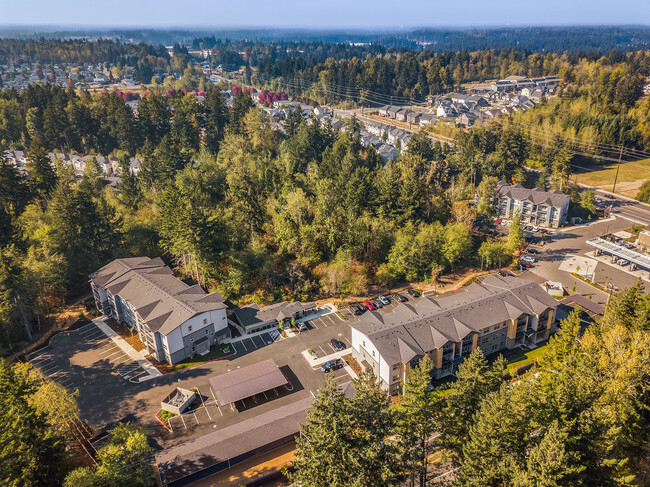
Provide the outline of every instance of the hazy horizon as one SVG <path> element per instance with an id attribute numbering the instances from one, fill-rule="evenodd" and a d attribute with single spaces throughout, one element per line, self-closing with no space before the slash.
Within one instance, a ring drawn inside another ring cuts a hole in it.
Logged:
<path id="1" fill-rule="evenodd" d="M 549 0 L 533 9 L 507 5 L 497 5 L 471 0 L 461 4 L 448 0 L 429 2 L 421 0 L 404 0 L 397 2 L 359 0 L 355 2 L 332 0 L 328 3 L 314 0 L 288 0 L 272 3 L 261 0 L 246 0 L 242 2 L 205 4 L 198 8 L 188 2 L 174 2 L 167 0 L 133 2 L 124 0 L 116 0 L 110 3 L 69 0 L 63 9 L 60 3 L 42 0 L 26 0 L 20 3 L 1 0 L 0 5 L 3 12 L 2 27 L 38 27 L 42 28 L 65 27 L 92 29 L 113 28 L 276 29 L 347 29 L 351 28 L 392 30 L 420 28 L 455 28 L 553 26 L 598 26 L 639 25 L 639 19 L 650 19 L 650 2 L 642 4 L 637 0 L 620 0 L 614 4 L 607 0 Z"/>

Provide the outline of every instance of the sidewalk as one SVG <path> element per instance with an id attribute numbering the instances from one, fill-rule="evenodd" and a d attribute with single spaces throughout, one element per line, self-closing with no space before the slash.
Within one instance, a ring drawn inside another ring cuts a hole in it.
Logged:
<path id="1" fill-rule="evenodd" d="M 306 350 L 302 352 L 302 355 L 310 366 L 313 368 L 317 368 L 327 362 L 332 360 L 341 358 L 342 356 L 350 354 L 352 351 L 351 347 L 341 351 L 340 351 L 315 359 Z"/>
<path id="2" fill-rule="evenodd" d="M 105 333 L 116 345 L 134 361 L 135 361 L 150 375 L 139 380 L 141 381 L 161 376 L 163 374 L 143 355 L 145 355 L 144 351 L 138 352 L 121 337 L 109 326 L 105 323 L 103 318 L 93 320 L 93 323 Z"/>

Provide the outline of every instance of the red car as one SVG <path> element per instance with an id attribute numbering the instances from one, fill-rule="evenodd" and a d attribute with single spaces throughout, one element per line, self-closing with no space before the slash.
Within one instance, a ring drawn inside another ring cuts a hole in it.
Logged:
<path id="1" fill-rule="evenodd" d="M 376 306 L 370 301 L 365 301 L 364 304 L 369 310 L 376 310 Z"/>

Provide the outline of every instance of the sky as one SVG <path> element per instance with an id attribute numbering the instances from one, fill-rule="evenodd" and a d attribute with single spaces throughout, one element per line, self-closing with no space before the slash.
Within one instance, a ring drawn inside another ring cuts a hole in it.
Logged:
<path id="1" fill-rule="evenodd" d="M 190 27 L 283 27 L 326 28 L 331 27 L 388 28 L 460 26 L 637 24 L 650 22 L 650 0 L 545 0 L 540 2 L 492 0 L 209 0 L 198 1 L 165 0 L 0 0 L 0 24 L 29 25 L 124 26 L 159 27 L 177 26 Z"/>

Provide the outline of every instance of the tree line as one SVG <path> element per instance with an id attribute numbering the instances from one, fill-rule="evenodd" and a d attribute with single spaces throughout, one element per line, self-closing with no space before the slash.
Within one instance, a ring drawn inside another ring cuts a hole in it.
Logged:
<path id="1" fill-rule="evenodd" d="M 0 417 L 3 425 L 0 429 L 0 484 L 7 486 L 36 487 L 62 486 L 69 487 L 131 486 L 148 487 L 154 485 L 153 471 L 145 457 L 154 450 L 149 446 L 146 431 L 131 423 L 119 424 L 112 430 L 108 440 L 104 441 L 94 457 L 94 451 L 88 450 L 86 433 L 89 429 L 79 417 L 76 395 L 70 393 L 62 386 L 44 376 L 40 371 L 25 363 L 10 364 L 0 358 L 0 383 L 3 392 L 0 396 Z"/>
<path id="2" fill-rule="evenodd" d="M 459 367 L 454 381 L 431 389 L 431 359 L 426 355 L 411 369 L 403 386 L 403 395 L 393 404 L 370 373 L 353 380 L 354 394 L 350 399 L 330 376 L 316 396 L 300 434 L 290 479 L 306 487 L 328 486 L 351 486 L 444 485 L 494 487 L 509 485 L 521 487 L 643 486 L 650 480 L 648 469 L 650 337 L 650 299 L 639 280 L 631 287 L 612 297 L 602 320 L 585 329 L 577 307 L 562 323 L 533 369 L 513 380 L 504 380 L 505 361 L 501 356 L 489 362 L 478 347 Z"/>

